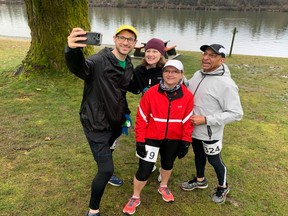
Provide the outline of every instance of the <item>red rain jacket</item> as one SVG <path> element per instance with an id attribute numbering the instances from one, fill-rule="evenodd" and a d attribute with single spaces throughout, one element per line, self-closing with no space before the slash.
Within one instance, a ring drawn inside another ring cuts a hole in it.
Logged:
<path id="1" fill-rule="evenodd" d="M 162 140 L 166 139 L 173 140 L 180 140 L 185 141 L 192 142 L 192 138 L 193 126 L 190 120 L 193 110 L 194 105 L 193 96 L 191 92 L 182 84 L 179 89 L 172 93 L 168 93 L 160 88 L 159 83 L 149 89 L 144 95 L 141 99 L 137 112 L 136 119 L 136 125 L 135 129 L 137 142 L 145 142 L 145 138 L 157 140 Z"/>

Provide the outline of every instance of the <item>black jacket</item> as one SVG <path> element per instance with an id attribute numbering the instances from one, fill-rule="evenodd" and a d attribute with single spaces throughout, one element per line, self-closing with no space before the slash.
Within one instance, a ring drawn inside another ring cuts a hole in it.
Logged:
<path id="1" fill-rule="evenodd" d="M 128 86 L 132 76 L 133 66 L 131 62 L 131 58 L 127 55 L 126 62 L 126 69 L 124 69 L 119 65 L 118 60 L 112 53 L 112 48 L 104 48 L 99 52 L 85 59 L 82 51 L 80 48 L 72 49 L 66 46 L 65 51 L 65 56 L 67 65 L 70 71 L 80 78 L 84 80 L 84 88 L 83 97 L 80 110 L 80 117 L 83 127 L 91 131 L 100 131 L 109 130 L 120 127 L 125 122 L 125 118 L 124 114 L 129 112 L 129 111 L 126 99 L 126 94 Z"/>
<path id="2" fill-rule="evenodd" d="M 162 68 L 157 67 L 155 68 L 146 69 L 146 66 L 145 66 L 141 64 L 135 68 L 131 82 L 129 86 L 129 91 L 135 94 L 138 94 L 143 91 L 146 87 L 148 88 L 153 86 L 159 83 L 162 78 Z M 150 79 L 150 84 L 149 82 Z"/>

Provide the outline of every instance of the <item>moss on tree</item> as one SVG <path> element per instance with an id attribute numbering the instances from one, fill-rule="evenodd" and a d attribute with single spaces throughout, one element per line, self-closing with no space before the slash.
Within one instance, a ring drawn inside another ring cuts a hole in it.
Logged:
<path id="1" fill-rule="evenodd" d="M 64 59 L 64 48 L 67 42 L 67 38 L 73 27 L 80 27 L 86 30 L 90 30 L 90 25 L 88 13 L 88 1 L 78 1 L 64 0 L 60 1 L 46 0 L 25 0 L 25 4 L 28 17 L 28 22 L 31 32 L 31 44 L 26 56 L 18 70 L 17 74 L 29 75 L 34 74 L 39 74 L 51 72 L 59 73 L 67 71 L 66 65 Z M 93 52 L 93 48 L 89 47 L 85 49 L 85 55 Z"/>

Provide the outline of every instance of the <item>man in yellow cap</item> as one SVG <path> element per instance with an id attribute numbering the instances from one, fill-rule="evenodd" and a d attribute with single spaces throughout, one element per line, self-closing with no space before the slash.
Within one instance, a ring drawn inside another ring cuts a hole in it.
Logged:
<path id="1" fill-rule="evenodd" d="M 84 132 L 90 146 L 94 159 L 97 163 L 98 171 L 92 182 L 90 202 L 89 205 L 90 209 L 87 213 L 87 216 L 100 216 L 99 208 L 101 199 L 107 184 L 113 177 L 120 185 L 124 183 L 113 175 L 114 169 L 112 154 L 113 149 L 110 149 L 114 142 L 121 134 L 123 129 L 127 132 L 127 126 L 131 125 L 130 112 L 128 108 L 126 97 L 127 88 L 131 79 L 133 67 L 129 53 L 133 50 L 136 43 L 138 34 L 135 28 L 129 25 L 122 25 L 117 29 L 113 39 L 115 44 L 113 48 L 106 47 L 97 53 L 85 59 L 81 49 L 87 45 L 79 42 L 86 40 L 86 31 L 80 28 L 74 28 L 68 38 L 68 44 L 65 49 L 65 53 L 66 63 L 70 71 L 80 78 L 84 80 L 84 88 L 83 97 L 80 110 L 80 118 Z"/>

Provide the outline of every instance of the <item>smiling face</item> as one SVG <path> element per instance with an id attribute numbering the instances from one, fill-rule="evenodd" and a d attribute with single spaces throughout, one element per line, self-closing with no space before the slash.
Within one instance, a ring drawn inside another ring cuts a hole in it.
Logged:
<path id="1" fill-rule="evenodd" d="M 149 66 L 149 68 L 155 68 L 157 64 L 160 60 L 162 55 L 158 50 L 151 48 L 152 49 L 147 49 L 145 52 L 145 57 L 144 57 Z"/>
<path id="2" fill-rule="evenodd" d="M 170 89 L 174 88 L 179 82 L 183 77 L 183 72 L 172 66 L 168 66 L 163 69 L 163 81 L 164 85 Z"/>
<path id="3" fill-rule="evenodd" d="M 204 72 L 209 72 L 213 71 L 219 67 L 224 61 L 225 59 L 220 55 L 215 53 L 211 48 L 207 48 L 204 53 L 203 51 L 202 58 L 202 68 Z"/>
<path id="4" fill-rule="evenodd" d="M 135 35 L 135 34 L 130 31 L 126 30 L 123 30 L 118 34 L 113 37 L 113 38 L 115 45 L 113 52 L 116 57 L 121 60 L 125 60 L 126 56 L 133 50 L 135 45 L 137 41 Z"/>

